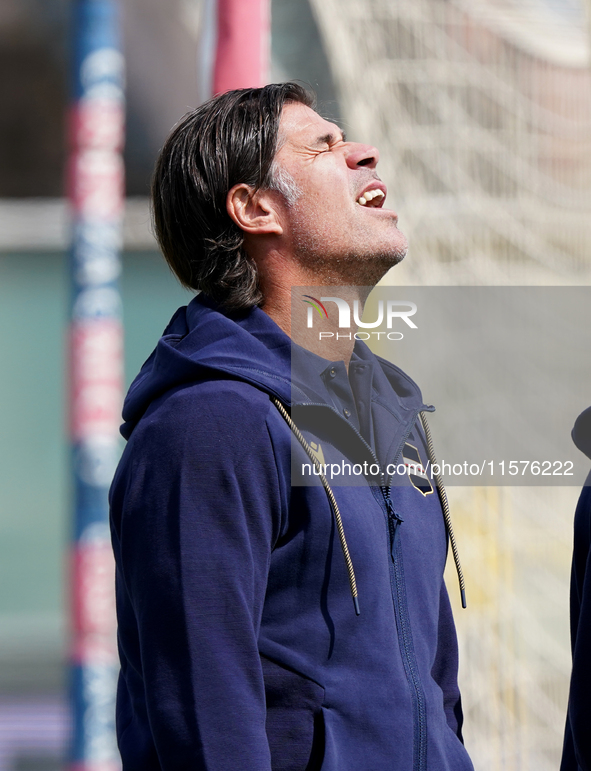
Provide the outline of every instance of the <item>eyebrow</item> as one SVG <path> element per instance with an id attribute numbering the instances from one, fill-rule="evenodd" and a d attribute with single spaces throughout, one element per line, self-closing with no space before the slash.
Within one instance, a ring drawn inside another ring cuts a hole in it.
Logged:
<path id="1" fill-rule="evenodd" d="M 338 137 L 334 134 L 329 132 L 329 133 L 317 138 L 313 145 L 318 146 L 326 144 L 331 145 Z M 345 133 L 341 130 L 339 139 L 344 142 L 346 141 L 346 137 Z"/>

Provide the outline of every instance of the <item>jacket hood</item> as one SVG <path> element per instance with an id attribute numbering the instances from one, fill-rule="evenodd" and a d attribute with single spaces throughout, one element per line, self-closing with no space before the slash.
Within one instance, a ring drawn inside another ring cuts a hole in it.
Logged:
<path id="1" fill-rule="evenodd" d="M 572 431 L 572 437 L 574 442 L 578 449 L 582 451 L 586 455 L 591 459 L 591 406 L 578 416 Z"/>
<path id="2" fill-rule="evenodd" d="M 176 386 L 209 378 L 222 376 L 243 380 L 277 397 L 285 404 L 291 404 L 291 340 L 265 312 L 256 307 L 246 312 L 230 317 L 221 311 L 216 303 L 200 293 L 186 306 L 179 308 L 166 328 L 156 347 L 131 385 L 124 402 L 122 434 L 127 440 L 133 429 L 152 401 Z"/>
<path id="3" fill-rule="evenodd" d="M 121 433 L 127 439 L 151 403 L 166 392 L 180 385 L 213 378 L 226 378 L 244 381 L 277 398 L 285 405 L 312 403 L 318 405 L 330 403 L 318 372 L 310 368 L 310 353 L 292 342 L 290 338 L 264 311 L 255 307 L 244 313 L 229 315 L 216 303 L 201 293 L 176 312 L 150 356 L 131 385 L 124 403 Z M 423 406 L 420 391 L 414 382 L 394 365 L 379 359 L 384 370 L 383 374 L 395 391 L 400 409 L 409 414 Z M 357 341 L 354 354 L 361 359 L 373 356 L 363 341 Z"/>

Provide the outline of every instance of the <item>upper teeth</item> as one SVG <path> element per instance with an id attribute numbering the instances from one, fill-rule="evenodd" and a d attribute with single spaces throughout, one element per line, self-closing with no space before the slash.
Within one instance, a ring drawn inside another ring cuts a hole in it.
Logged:
<path id="1" fill-rule="evenodd" d="M 357 202 L 362 205 L 367 205 L 365 204 L 377 197 L 384 197 L 384 192 L 379 189 L 375 189 L 366 192 L 359 198 Z"/>

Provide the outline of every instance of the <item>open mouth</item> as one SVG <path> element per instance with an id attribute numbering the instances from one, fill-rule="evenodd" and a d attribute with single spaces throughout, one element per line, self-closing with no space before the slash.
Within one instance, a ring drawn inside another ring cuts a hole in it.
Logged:
<path id="1" fill-rule="evenodd" d="M 380 189 L 374 189 L 365 192 L 357 199 L 357 203 L 363 206 L 374 208 L 381 208 L 385 200 L 385 193 Z"/>

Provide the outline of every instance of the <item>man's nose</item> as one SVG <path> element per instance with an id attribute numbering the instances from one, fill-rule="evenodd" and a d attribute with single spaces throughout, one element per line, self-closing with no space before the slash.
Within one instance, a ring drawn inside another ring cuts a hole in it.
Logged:
<path id="1" fill-rule="evenodd" d="M 364 167 L 375 168 L 379 160 L 379 151 L 375 147 L 359 143 L 350 142 L 347 151 L 347 163 L 350 168 Z"/>

